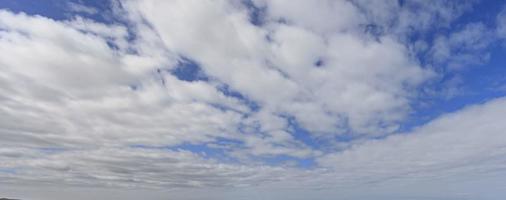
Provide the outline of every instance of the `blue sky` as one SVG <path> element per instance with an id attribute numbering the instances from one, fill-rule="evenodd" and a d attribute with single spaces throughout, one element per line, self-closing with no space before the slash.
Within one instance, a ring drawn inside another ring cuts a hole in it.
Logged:
<path id="1" fill-rule="evenodd" d="M 193 191 L 209 192 L 211 199 L 256 199 L 254 191 L 262 191 L 262 199 L 328 199 L 341 193 L 343 198 L 360 199 L 383 195 L 385 199 L 461 199 L 501 199 L 506 195 L 497 180 L 504 176 L 506 135 L 503 122 L 506 90 L 506 4 L 501 1 L 418 1 L 414 0 L 386 1 L 344 0 L 293 1 L 275 0 L 162 1 L 122 0 L 106 1 L 0 0 L 0 134 L 0 186 L 8 187 L 0 192 L 19 198 L 35 197 L 17 192 L 25 189 L 48 199 L 59 199 L 83 193 L 85 187 L 97 191 L 95 198 L 112 198 L 126 189 L 139 190 L 139 195 L 155 191 L 154 199 L 167 199 L 166 195 L 174 190 L 178 199 L 203 199 L 198 195 L 187 195 Z M 454 188 L 432 188 L 439 178 L 448 183 L 460 182 Z M 50 194 L 51 187 L 67 187 L 69 192 L 58 197 Z M 394 189 L 406 184 L 405 192 Z M 353 188 L 368 190 L 365 194 Z"/>

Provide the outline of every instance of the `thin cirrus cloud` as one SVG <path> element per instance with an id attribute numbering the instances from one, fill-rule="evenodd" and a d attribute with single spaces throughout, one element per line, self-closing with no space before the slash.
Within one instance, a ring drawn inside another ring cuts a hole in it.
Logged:
<path id="1" fill-rule="evenodd" d="M 492 65 L 504 36 L 504 11 L 498 9 L 492 21 L 462 20 L 484 3 L 476 1 L 459 2 L 453 1 L 285 1 L 281 0 L 219 1 L 149 1 L 114 1 L 99 7 L 77 1 L 64 6 L 67 19 L 58 19 L 7 8 L 0 11 L 0 192 L 14 197 L 40 199 L 94 198 L 205 199 L 368 199 L 457 199 L 465 198 L 500 199 L 506 194 L 499 183 L 504 176 L 506 149 L 505 125 L 506 103 L 502 90 L 471 97 L 469 88 L 478 87 L 469 74 L 476 70 L 504 72 Z M 486 83 L 495 88 L 503 86 L 505 80 L 495 79 Z M 455 109 L 433 111 L 438 103 Z M 54 194 L 57 187 L 68 188 Z"/>

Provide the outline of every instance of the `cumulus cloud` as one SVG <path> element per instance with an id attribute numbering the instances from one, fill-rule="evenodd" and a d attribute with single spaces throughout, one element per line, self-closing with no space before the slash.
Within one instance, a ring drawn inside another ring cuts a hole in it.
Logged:
<path id="1" fill-rule="evenodd" d="M 319 191 L 327 195 L 346 194 L 358 198 L 355 188 L 380 187 L 377 192 L 392 192 L 391 186 L 417 181 L 429 185 L 436 179 L 470 181 L 462 176 L 481 177 L 504 169 L 505 141 L 503 134 L 506 100 L 501 98 L 446 115 L 410 131 L 399 133 L 401 124 L 409 117 L 428 83 L 443 76 L 446 71 L 458 72 L 464 66 L 481 64 L 487 61 L 487 48 L 502 32 L 503 13 L 496 18 L 499 27 L 495 30 L 480 22 L 473 22 L 430 38 L 414 36 L 449 27 L 461 15 L 471 9 L 474 2 L 458 3 L 451 1 L 305 1 L 263 0 L 241 1 L 219 0 L 212 1 L 182 0 L 158 1 L 126 0 L 111 3 L 118 21 L 105 23 L 77 15 L 65 20 L 56 20 L 41 16 L 0 10 L 0 184 L 16 188 L 24 185 L 55 186 L 104 187 L 112 190 L 137 189 L 158 191 L 163 188 L 182 190 L 189 188 L 234 188 L 250 194 L 242 188 L 256 188 L 269 194 L 276 190 L 300 189 L 308 194 Z M 97 14 L 98 10 L 71 2 L 68 7 L 76 13 Z M 209 199 L 237 199 L 237 193 L 227 198 L 211 192 Z M 298 195 L 278 194 L 283 198 L 309 198 Z M 325 199 L 322 195 L 311 199 Z"/>
<path id="2" fill-rule="evenodd" d="M 395 39 L 385 36 L 377 40 L 369 38 L 358 31 L 359 22 L 331 17 L 331 9 L 343 9 L 351 20 L 361 15 L 350 2 L 338 2 L 320 1 L 311 5 L 310 9 L 304 4 L 291 4 L 294 8 L 280 7 L 284 2 L 259 2 L 259 7 L 264 6 L 268 10 L 265 25 L 259 27 L 249 22 L 248 11 L 225 1 L 209 2 L 177 1 L 162 2 L 128 1 L 125 5 L 130 12 L 145 18 L 153 27 L 169 50 L 180 53 L 197 61 L 206 74 L 240 92 L 260 105 L 261 109 L 273 115 L 281 115 L 292 116 L 307 129 L 315 133 L 344 134 L 348 128 L 357 133 L 368 134 L 381 134 L 391 132 L 396 129 L 396 123 L 409 112 L 409 99 L 412 95 L 409 91 L 430 77 L 431 72 L 422 68 L 406 54 L 406 48 Z M 298 11 L 311 12 L 320 8 L 329 15 L 295 15 Z M 338 19 L 344 22 L 335 22 L 329 19 Z M 394 79 L 389 75 L 393 73 L 397 74 Z M 317 30 L 314 26 L 319 26 L 322 30 Z M 322 18 L 310 19 L 314 16 Z M 326 24 L 312 23 L 316 21 Z"/>
<path id="3" fill-rule="evenodd" d="M 163 144 L 177 143 L 183 137 L 163 133 L 173 131 L 181 135 L 205 137 L 205 133 L 199 134 L 184 134 L 188 132 L 213 132 L 212 127 L 217 127 L 219 134 L 226 132 L 227 126 L 238 120 L 235 113 L 220 110 L 207 104 L 218 102 L 223 103 L 228 102 L 239 110 L 244 109 L 235 101 L 222 96 L 213 87 L 200 83 L 185 83 L 166 73 L 153 74 L 157 66 L 171 61 L 159 61 L 148 55 L 130 54 L 124 46 L 126 34 L 124 27 L 103 25 L 80 19 L 74 21 L 60 22 L 41 17 L 30 17 L 23 14 L 14 14 L 2 11 L 1 27 L 7 30 L 2 32 L 1 58 L 3 102 L 2 117 L 3 129 L 8 133 L 12 131 L 13 141 L 23 142 L 18 137 L 36 138 L 58 146 L 81 142 L 93 144 L 99 140 L 106 145 L 108 140 L 117 143 L 118 139 L 128 143 L 144 140 L 149 143 L 159 141 Z M 155 75 L 160 77 L 170 86 L 164 87 L 156 82 Z M 26 122 L 21 124 L 15 122 L 20 120 Z M 27 145 L 41 145 L 27 142 Z M 4 133 L 5 137 L 12 135 Z M 160 138 L 165 135 L 165 139 Z"/>

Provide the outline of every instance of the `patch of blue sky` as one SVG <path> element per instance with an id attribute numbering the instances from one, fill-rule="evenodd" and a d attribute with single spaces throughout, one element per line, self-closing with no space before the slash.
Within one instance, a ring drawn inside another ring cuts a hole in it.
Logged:
<path id="1" fill-rule="evenodd" d="M 294 117 L 290 116 L 283 116 L 288 122 L 288 129 L 289 131 L 296 140 L 300 141 L 314 149 L 320 150 L 324 150 L 325 148 L 326 147 L 330 145 L 329 140 L 324 138 L 317 137 L 313 137 L 310 131 L 309 131 L 304 128 L 298 123 Z"/>
<path id="2" fill-rule="evenodd" d="M 98 12 L 94 14 L 90 13 L 79 12 L 79 15 L 98 21 L 106 23 L 107 22 L 111 22 L 112 19 L 110 15 L 111 5 L 111 1 L 99 1 L 91 0 L 93 1 L 71 0 L 64 1 L 58 0 L 25 0 L 21 1 L 11 0 L 0 0 L 0 9 L 7 9 L 17 13 L 22 12 L 31 15 L 38 15 L 43 16 L 57 20 L 64 20 L 72 18 L 76 13 L 68 8 L 71 3 L 83 5 L 92 8 L 96 9 Z"/>
<path id="3" fill-rule="evenodd" d="M 170 73 L 175 76 L 180 80 L 191 82 L 194 81 L 210 81 L 210 78 L 205 73 L 197 62 L 189 58 L 182 56 L 176 67 L 170 70 Z M 232 89 L 226 84 L 221 83 L 217 88 L 220 92 L 227 96 L 238 99 L 241 101 L 253 111 L 258 111 L 260 107 L 257 103 L 247 98 L 240 93 Z M 229 110 L 231 109 L 218 104 L 214 104 L 210 106 L 212 106 L 218 109 L 223 110 Z"/>
<path id="4" fill-rule="evenodd" d="M 221 148 L 215 148 L 211 147 L 207 144 L 198 144 L 184 143 L 179 145 L 167 147 L 167 149 L 174 150 L 184 150 L 199 154 L 205 158 L 209 158 L 216 159 L 223 162 L 229 162 L 233 160 L 230 157 L 226 155 L 225 150 Z"/>
<path id="5" fill-rule="evenodd" d="M 15 13 L 25 13 L 29 15 L 37 15 L 61 21 L 62 20 L 68 20 L 72 19 L 76 16 L 80 16 L 98 22 L 106 24 L 121 24 L 127 27 L 128 34 L 127 39 L 129 41 L 133 41 L 136 37 L 135 33 L 124 19 L 115 15 L 113 11 L 113 1 L 103 0 L 67 0 L 63 1 L 59 0 L 24 0 L 20 1 L 16 0 L 0 0 L 0 9 L 4 9 L 9 10 Z M 77 12 L 74 10 L 70 9 L 71 4 L 80 5 L 97 11 L 95 12 Z M 108 45 L 113 48 L 116 48 L 114 44 L 109 42 Z"/>
<path id="6" fill-rule="evenodd" d="M 210 81 L 211 77 L 207 76 L 198 63 L 198 62 L 186 57 L 181 56 L 176 67 L 168 71 L 180 80 L 185 81 L 191 82 L 196 81 Z M 237 91 L 233 90 L 226 84 L 221 83 L 217 88 L 220 92 L 227 96 L 238 99 L 246 105 L 253 111 L 259 110 L 259 105 L 253 101 L 247 98 L 243 95 Z M 212 106 L 218 109 L 223 110 L 228 110 L 231 109 L 217 104 L 213 104 Z M 160 69 L 159 68 L 158 73 L 161 73 L 166 70 Z"/>
<path id="7" fill-rule="evenodd" d="M 265 22 L 265 13 L 267 8 L 263 7 L 259 7 L 254 4 L 252 0 L 243 0 L 242 2 L 244 6 L 248 9 L 249 13 L 249 19 L 250 23 L 256 26 L 262 26 Z"/>
<path id="8" fill-rule="evenodd" d="M 433 43 L 438 36 L 446 36 L 465 27 L 467 25 L 471 23 L 482 23 L 488 28 L 495 28 L 496 19 L 497 15 L 503 7 L 497 5 L 502 5 L 503 1 L 501 0 L 488 0 L 484 1 L 474 1 L 472 9 L 468 9 L 460 16 L 459 16 L 449 24 L 434 25 L 425 30 L 410 31 L 405 39 L 408 44 L 413 44 L 418 41 L 426 41 L 429 45 Z M 423 66 L 430 66 L 427 64 L 431 64 L 431 59 L 428 59 L 427 51 L 422 51 L 415 55 Z M 406 1 L 398 1 L 404 6 L 408 6 L 413 12 L 417 12 L 417 3 L 406 3 Z M 366 26 L 366 32 L 382 32 L 380 31 L 374 31 L 378 28 L 373 24 Z"/>
<path id="9" fill-rule="evenodd" d="M 181 144 L 168 146 L 154 146 L 138 144 L 139 145 L 130 145 L 130 148 L 151 149 L 163 150 L 178 151 L 189 151 L 193 153 L 198 154 L 206 159 L 212 159 L 217 160 L 224 163 L 237 163 L 238 161 L 227 154 L 227 148 L 224 143 L 239 143 L 236 141 L 222 138 L 217 140 L 217 142 L 203 143 L 199 144 L 185 143 L 187 142 Z"/>
<path id="10" fill-rule="evenodd" d="M 0 168 L 0 173 L 7 174 L 15 174 L 17 173 L 17 169 L 15 168 Z"/>
<path id="11" fill-rule="evenodd" d="M 204 72 L 201 68 L 199 64 L 195 61 L 185 57 L 181 57 L 180 60 L 175 68 L 171 70 L 171 73 L 179 79 L 185 81 L 190 81 L 188 82 L 197 81 L 209 81 L 209 78 Z"/>
<path id="12" fill-rule="evenodd" d="M 439 79 L 431 83 L 422 86 L 418 91 L 418 95 L 414 100 L 412 104 L 413 111 L 407 120 L 403 121 L 398 132 L 408 132 L 414 128 L 422 125 L 446 113 L 451 113 L 470 105 L 483 103 L 490 100 L 506 95 L 506 69 L 504 66 L 506 62 L 504 46 L 504 41 L 493 43 L 486 48 L 477 53 L 489 53 L 489 60 L 484 63 L 463 63 L 470 65 L 457 70 L 447 68 L 446 63 L 441 64 L 434 69 L 441 75 Z M 473 23 L 483 23 L 491 32 L 495 28 L 497 14 L 503 9 L 503 1 L 495 0 L 488 1 L 479 1 L 475 4 L 472 9 L 466 12 L 447 27 L 437 27 L 426 32 L 414 32 L 409 35 L 407 41 L 410 45 L 418 40 L 422 40 L 432 44 L 437 36 L 447 36 L 453 32 L 460 30 L 468 24 Z M 422 66 L 430 66 L 433 64 L 427 51 L 422 51 L 414 55 L 420 62 Z M 447 94 L 451 86 L 455 93 L 453 94 Z M 453 86 L 451 82 L 458 79 L 458 84 Z M 422 90 L 428 90 L 432 92 L 425 92 Z"/>
<path id="13" fill-rule="evenodd" d="M 432 120 L 446 113 L 451 113 L 470 105 L 479 104 L 499 97 L 506 96 L 506 56 L 506 49 L 503 48 L 503 45 L 496 45 L 487 50 L 490 52 L 490 60 L 482 66 L 470 66 L 466 69 L 456 72 L 447 71 L 446 79 L 450 79 L 458 76 L 462 85 L 458 85 L 456 93 L 451 96 L 441 95 L 422 95 L 413 106 L 414 111 L 406 121 L 401 126 L 400 132 L 407 132 Z M 434 85 L 432 89 L 443 93 L 446 86 L 444 79 Z"/>
<path id="14" fill-rule="evenodd" d="M 495 26 L 497 14 L 504 8 L 504 0 L 483 0 L 477 1 L 473 5 L 472 9 L 465 13 L 461 17 L 457 18 L 454 24 L 461 25 L 466 24 L 470 22 L 479 22 L 484 24 L 488 26 L 494 27 Z"/>
<path id="15" fill-rule="evenodd" d="M 0 0 L 0 9 L 6 9 L 17 13 L 22 12 L 31 15 L 39 15 L 51 18 L 57 20 L 61 20 L 68 19 L 68 12 L 66 8 L 66 2 L 62 4 L 62 1 L 54 0 L 48 0 L 44 1 L 36 0 L 26 0 L 22 1 L 4 0 Z"/>
<path id="16" fill-rule="evenodd" d="M 304 169 L 310 169 L 316 166 L 317 165 L 314 159 L 315 158 L 301 158 L 285 155 L 277 155 L 273 156 L 267 156 L 255 158 L 262 162 L 268 165 L 273 166 L 290 166 L 299 168 Z"/>
<path id="17" fill-rule="evenodd" d="M 221 84 L 217 89 L 225 95 L 231 97 L 238 99 L 241 101 L 246 105 L 254 112 L 258 111 L 261 108 L 259 104 L 253 100 L 252 100 L 248 98 L 244 95 L 237 91 L 233 89 L 227 84 Z"/>
<path id="18" fill-rule="evenodd" d="M 46 147 L 42 148 L 37 148 L 36 150 L 42 153 L 47 154 L 55 154 L 64 152 L 68 150 L 69 149 L 58 147 Z"/>

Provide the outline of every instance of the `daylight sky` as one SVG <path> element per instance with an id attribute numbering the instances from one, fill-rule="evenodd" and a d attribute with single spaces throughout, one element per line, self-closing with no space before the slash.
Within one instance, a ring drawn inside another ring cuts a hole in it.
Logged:
<path id="1" fill-rule="evenodd" d="M 0 0 L 0 196 L 28 200 L 108 200 L 113 199 L 138 200 L 504 200 L 506 196 L 506 1 L 493 0 L 160 0 Z"/>

